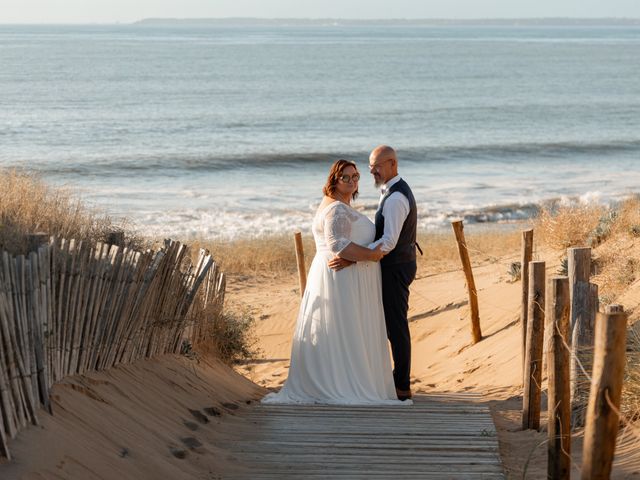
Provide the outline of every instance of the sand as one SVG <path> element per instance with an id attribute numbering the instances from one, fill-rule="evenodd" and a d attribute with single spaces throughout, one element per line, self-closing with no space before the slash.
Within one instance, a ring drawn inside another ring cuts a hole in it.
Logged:
<path id="1" fill-rule="evenodd" d="M 22 432 L 10 445 L 13 461 L 0 467 L 0 479 L 178 479 L 213 478 L 210 474 L 240 470 L 224 447 L 226 433 L 246 426 L 241 412 L 264 394 L 264 390 L 215 360 L 167 356 L 81 377 L 71 377 L 54 386 L 52 393 L 53 417 L 41 411 L 41 425 Z"/>
<path id="2" fill-rule="evenodd" d="M 229 432 L 252 435 L 251 427 L 241 414 L 269 389 L 279 388 L 286 378 L 293 330 L 299 302 L 298 282 L 294 276 L 282 277 L 230 277 L 228 287 L 228 308 L 250 308 L 256 319 L 256 332 L 261 358 L 235 366 L 235 371 L 213 359 L 169 356 L 82 377 L 71 377 L 53 388 L 54 417 L 41 413 L 41 426 L 25 430 L 9 445 L 15 457 L 13 462 L 0 466 L 0 478 L 42 479 L 47 478 L 84 479 L 101 478 L 105 479 L 210 478 L 242 470 L 224 444 Z M 512 282 L 508 272 L 510 263 L 518 258 L 514 254 L 474 267 L 478 290 L 483 341 L 472 346 L 467 295 L 463 276 L 460 270 L 437 273 L 420 272 L 411 289 L 410 320 L 413 343 L 413 390 L 420 392 L 480 392 L 490 405 L 498 433 L 501 455 L 508 478 L 546 479 L 546 433 L 520 430 L 521 389 L 521 369 L 520 282 Z M 613 478 L 634 478 L 640 466 L 632 451 L 617 459 Z M 634 319 L 640 299 L 640 282 L 635 282 L 621 300 Z M 549 252 L 537 252 L 538 259 L 547 259 L 548 275 L 555 275 L 560 261 Z M 579 475 L 581 435 L 579 431 L 574 441 L 575 478 Z"/>

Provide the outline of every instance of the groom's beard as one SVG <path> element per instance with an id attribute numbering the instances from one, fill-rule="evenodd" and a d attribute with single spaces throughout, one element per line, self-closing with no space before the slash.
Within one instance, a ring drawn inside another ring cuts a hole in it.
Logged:
<path id="1" fill-rule="evenodd" d="M 379 189 L 384 183 L 381 176 L 378 174 L 374 175 L 373 176 L 374 182 L 374 186 Z"/>

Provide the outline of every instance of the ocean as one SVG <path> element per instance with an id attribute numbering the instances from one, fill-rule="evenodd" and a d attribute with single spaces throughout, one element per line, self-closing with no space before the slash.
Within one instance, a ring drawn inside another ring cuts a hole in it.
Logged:
<path id="1" fill-rule="evenodd" d="M 413 188 L 419 207 L 419 224 L 422 229 L 446 228 L 451 218 L 464 218 L 468 224 L 507 222 L 530 217 L 542 203 L 551 201 L 612 203 L 640 191 L 640 26 L 336 26 L 163 26 L 141 25 L 85 26 L 4 26 L 0 26 L 0 166 L 34 171 L 51 184 L 72 187 L 85 201 L 117 218 L 128 217 L 142 234 L 179 238 L 232 238 L 309 230 L 330 164 L 340 157 L 356 161 L 362 174 L 358 207 L 374 215 L 378 196 L 366 167 L 370 150 L 381 142 L 395 146 L 400 158 L 400 172 Z"/>

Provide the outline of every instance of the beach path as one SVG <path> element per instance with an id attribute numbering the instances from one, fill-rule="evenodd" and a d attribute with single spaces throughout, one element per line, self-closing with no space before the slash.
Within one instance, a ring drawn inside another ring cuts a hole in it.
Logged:
<path id="1" fill-rule="evenodd" d="M 225 448 L 232 452 L 235 460 L 247 470 L 235 478 L 267 479 L 294 478 L 339 478 L 343 479 L 372 478 L 471 479 L 505 479 L 499 455 L 497 434 L 489 409 L 478 394 L 457 394 L 417 395 L 412 406 L 332 406 L 320 405 L 304 406 L 258 405 L 243 412 L 244 419 L 251 421 L 254 428 L 251 436 L 230 433 L 225 440 Z"/>

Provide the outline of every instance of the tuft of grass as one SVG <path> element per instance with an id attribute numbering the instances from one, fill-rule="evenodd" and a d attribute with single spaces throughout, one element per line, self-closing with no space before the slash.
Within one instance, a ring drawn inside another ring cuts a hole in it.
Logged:
<path id="1" fill-rule="evenodd" d="M 560 265 L 557 271 L 557 275 L 562 276 L 568 276 L 568 259 L 569 258 L 565 257 L 561 259 L 560 264 Z"/>
<path id="2" fill-rule="evenodd" d="M 616 207 L 615 206 L 616 218 L 612 228 L 612 234 L 617 235 L 622 235 L 634 237 L 640 233 L 640 196 L 635 196 L 626 200 Z"/>
<path id="3" fill-rule="evenodd" d="M 600 224 L 606 210 L 602 207 L 594 205 L 574 206 L 566 206 L 554 204 L 541 209 L 535 223 L 535 229 L 540 239 L 550 247 L 561 250 L 571 247 L 590 245 L 595 230 Z"/>
<path id="4" fill-rule="evenodd" d="M 601 297 L 605 303 L 612 303 L 640 274 L 640 243 L 638 239 L 640 220 L 640 198 L 634 197 L 609 208 L 594 206 L 551 207 L 543 209 L 536 222 L 538 237 L 549 246 L 564 255 L 564 250 L 569 247 L 588 245 L 592 247 L 593 281 L 599 285 Z M 559 274 L 566 274 L 566 260 L 563 260 Z"/>
<path id="5" fill-rule="evenodd" d="M 211 328 L 210 335 L 212 339 L 211 345 L 217 356 L 223 361 L 231 364 L 243 360 L 256 357 L 259 353 L 256 346 L 257 340 L 253 335 L 253 327 L 255 323 L 254 317 L 246 310 L 240 312 L 226 311 L 211 324 Z"/>
<path id="6" fill-rule="evenodd" d="M 640 322 L 637 322 L 628 329 L 627 348 L 627 364 L 625 370 L 625 380 L 623 386 L 623 394 L 622 407 L 626 417 L 633 419 L 636 423 L 640 422 Z"/>
<path id="7" fill-rule="evenodd" d="M 125 231 L 125 244 L 135 249 L 143 249 L 145 242 L 127 230 L 127 225 L 116 225 L 110 217 L 87 208 L 77 196 L 67 189 L 48 186 L 37 175 L 6 169 L 0 169 L 0 250 L 5 250 L 14 255 L 25 254 L 28 247 L 27 239 L 28 235 L 39 232 L 66 238 L 86 241 L 93 243 L 100 241 L 107 241 L 109 235 L 115 231 Z"/>
<path id="8" fill-rule="evenodd" d="M 520 280 L 522 276 L 522 262 L 518 261 L 514 262 L 511 262 L 509 268 L 507 272 L 510 278 L 510 282 L 514 283 Z"/>

